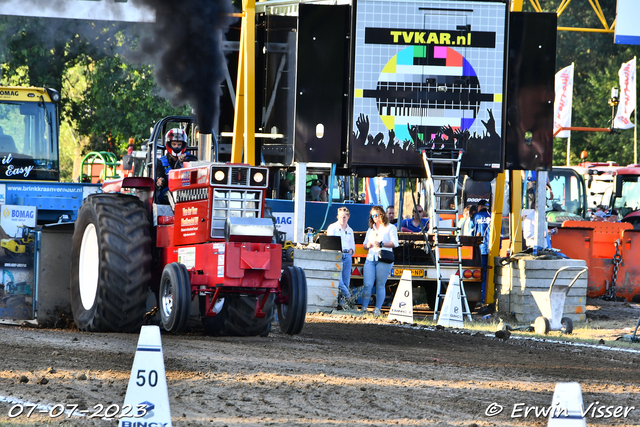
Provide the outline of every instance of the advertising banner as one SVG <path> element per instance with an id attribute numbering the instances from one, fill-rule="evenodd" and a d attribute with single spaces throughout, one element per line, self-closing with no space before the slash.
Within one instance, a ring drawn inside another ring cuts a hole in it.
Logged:
<path id="1" fill-rule="evenodd" d="M 395 178 L 389 178 L 377 177 L 375 178 L 367 178 L 365 181 L 365 204 L 377 205 L 386 210 L 387 207 L 394 204 L 395 188 Z"/>
<path id="2" fill-rule="evenodd" d="M 1 205 L 0 210 L 0 265 L 2 269 L 2 281 L 0 285 L 0 318 L 9 319 L 33 319 L 33 293 L 35 286 L 34 262 L 35 250 L 35 236 L 32 228 L 36 226 L 36 207 L 11 205 Z"/>
<path id="3" fill-rule="evenodd" d="M 620 87 L 619 96 L 619 102 L 616 116 L 613 124 L 613 128 L 620 129 L 628 129 L 633 127 L 635 125 L 629 120 L 636 107 L 636 59 L 635 57 L 631 60 L 622 64 L 618 74 Z"/>
<path id="4" fill-rule="evenodd" d="M 293 240 L 294 231 L 293 220 L 294 214 L 286 212 L 277 212 L 279 213 L 274 212 L 273 215 L 276 220 L 276 229 L 280 232 L 286 233 L 286 240 Z"/>
<path id="5" fill-rule="evenodd" d="M 395 165 L 421 167 L 420 148 L 441 148 L 455 140 L 467 147 L 462 168 L 500 170 L 503 165 L 503 99 L 504 83 L 506 4 L 502 2 L 478 1 L 392 1 L 364 0 L 357 3 L 356 16 L 351 152 L 351 162 L 355 165 Z"/>
<path id="6" fill-rule="evenodd" d="M 554 121 L 554 135 L 560 128 L 567 127 L 571 127 L 572 99 L 573 86 L 574 64 L 562 69 L 556 74 L 555 81 Z M 556 134 L 555 137 L 562 138 L 570 138 L 570 131 L 564 130 Z"/>

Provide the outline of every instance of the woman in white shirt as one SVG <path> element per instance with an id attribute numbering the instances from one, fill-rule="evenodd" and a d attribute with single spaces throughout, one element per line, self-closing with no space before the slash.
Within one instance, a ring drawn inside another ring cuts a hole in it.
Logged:
<path id="1" fill-rule="evenodd" d="M 355 252 L 354 230 L 347 224 L 350 217 L 349 210 L 345 207 L 339 207 L 337 217 L 337 222 L 331 224 L 327 229 L 327 236 L 340 236 L 342 244 L 342 261 L 343 265 L 342 272 L 339 282 L 339 305 L 343 306 L 347 305 L 347 299 L 351 298 L 351 292 L 349 288 L 350 282 L 352 262 L 352 257 Z"/>
<path id="2" fill-rule="evenodd" d="M 394 262 L 388 259 L 386 263 L 384 258 L 389 258 L 389 254 L 385 257 L 381 257 L 381 252 L 389 252 L 393 257 L 393 249 L 399 245 L 396 227 L 390 224 L 388 218 L 383 209 L 379 206 L 375 206 L 370 210 L 369 227 L 364 241 L 363 248 L 369 251 L 365 262 L 363 274 L 363 284 L 362 311 L 366 313 L 371 296 L 372 289 L 374 284 L 376 285 L 376 304 L 373 315 L 377 317 L 380 316 L 380 311 L 386 296 L 386 282 Z"/>

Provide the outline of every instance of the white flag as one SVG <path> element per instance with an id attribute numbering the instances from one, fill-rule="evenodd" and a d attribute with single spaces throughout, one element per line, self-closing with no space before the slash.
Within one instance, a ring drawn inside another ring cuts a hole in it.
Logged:
<path id="1" fill-rule="evenodd" d="M 567 130 L 557 133 L 561 127 L 571 127 L 572 98 L 574 66 L 572 62 L 572 64 L 560 70 L 555 77 L 555 90 L 554 113 L 554 136 L 560 138 L 568 138 L 571 132 Z"/>
<path id="2" fill-rule="evenodd" d="M 631 128 L 635 125 L 630 121 L 630 117 L 636 107 L 636 58 L 633 59 L 626 63 L 623 63 L 619 71 L 620 86 L 618 110 L 612 126 L 617 129 L 627 129 Z"/>

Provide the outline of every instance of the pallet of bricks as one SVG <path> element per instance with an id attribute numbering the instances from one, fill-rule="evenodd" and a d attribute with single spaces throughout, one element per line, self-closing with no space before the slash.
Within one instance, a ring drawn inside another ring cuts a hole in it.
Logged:
<path id="1" fill-rule="evenodd" d="M 568 259 L 548 260 L 536 259 L 519 259 L 509 264 L 502 266 L 496 257 L 494 282 L 495 288 L 496 308 L 498 312 L 515 315 L 517 321 L 525 323 L 534 321 L 541 313 L 530 291 L 548 291 L 552 280 L 558 269 L 565 266 L 577 266 L 586 267 L 586 262 L 582 260 Z M 574 322 L 584 322 L 586 318 L 586 309 L 588 272 L 579 277 L 569 291 L 565 300 L 563 316 L 568 317 Z M 554 286 L 569 285 L 576 275 L 577 271 L 568 270 L 560 273 Z"/>
<path id="2" fill-rule="evenodd" d="M 339 283 L 342 267 L 342 255 L 341 251 L 321 250 L 294 249 L 294 265 L 303 269 L 305 273 L 307 281 L 307 312 L 331 311 L 337 307 L 339 288 Z"/>

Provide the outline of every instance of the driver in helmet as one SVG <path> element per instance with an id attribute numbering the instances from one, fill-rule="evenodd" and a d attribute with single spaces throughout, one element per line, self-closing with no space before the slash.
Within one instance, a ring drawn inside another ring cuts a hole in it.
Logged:
<path id="1" fill-rule="evenodd" d="M 168 175 L 170 170 L 175 169 L 179 169 L 183 166 L 183 162 L 187 159 L 186 149 L 188 145 L 188 139 L 185 131 L 179 128 L 173 128 L 166 133 L 165 140 L 166 154 L 156 161 L 156 173 L 157 177 L 156 182 L 158 203 L 168 203 L 167 199 L 168 185 Z"/>

